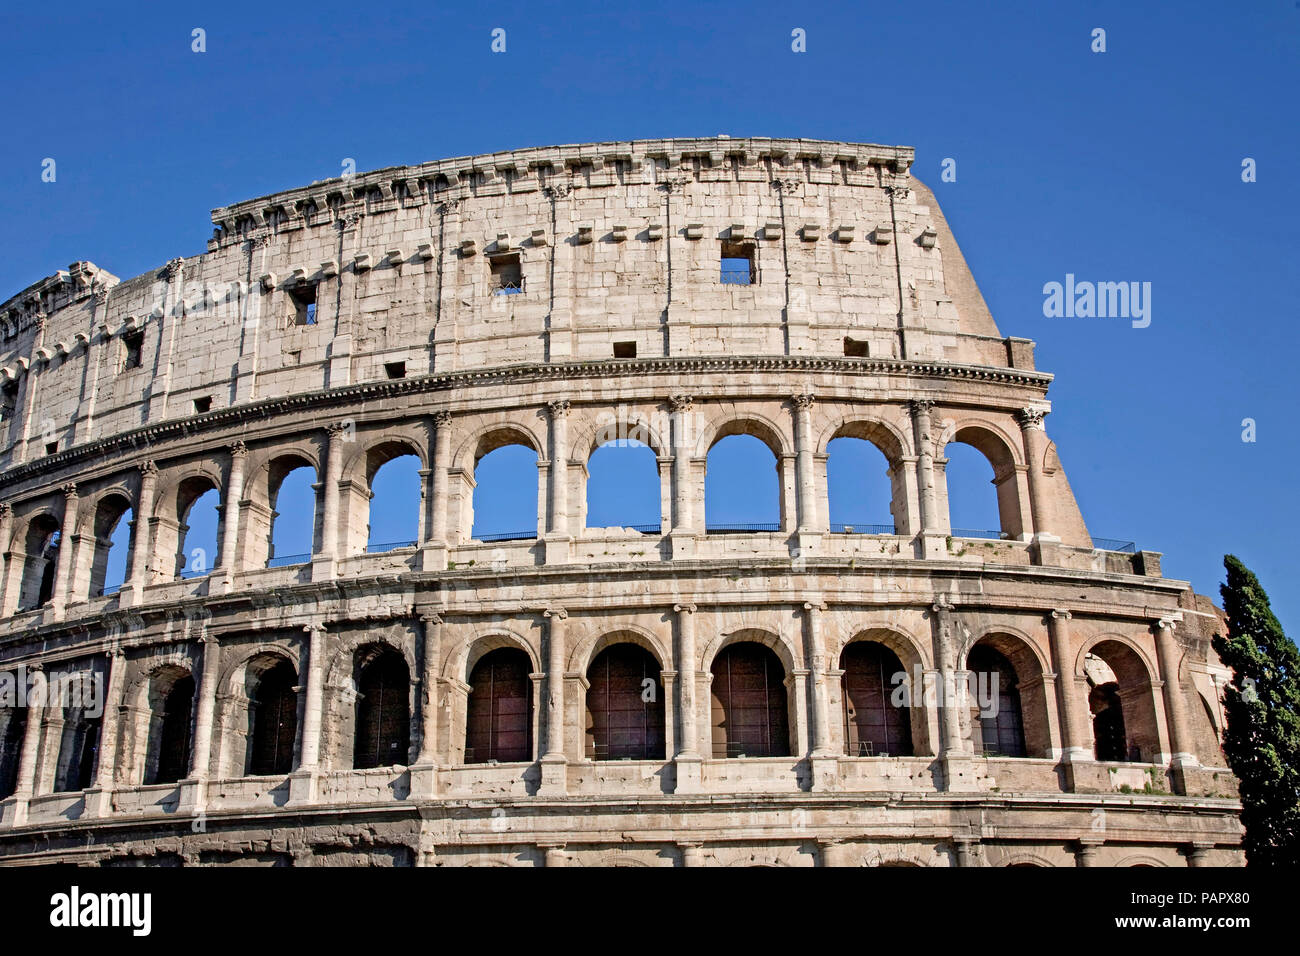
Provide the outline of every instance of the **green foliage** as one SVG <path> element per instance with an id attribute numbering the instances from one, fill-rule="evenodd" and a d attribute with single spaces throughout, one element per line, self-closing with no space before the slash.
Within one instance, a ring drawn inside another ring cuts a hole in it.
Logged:
<path id="1" fill-rule="evenodd" d="M 1256 577 L 1235 556 L 1226 555 L 1227 583 L 1220 588 L 1227 620 L 1227 636 L 1216 635 L 1212 643 L 1221 660 L 1235 672 L 1224 697 L 1227 719 L 1224 748 L 1229 764 L 1240 781 L 1245 854 L 1249 865 L 1275 866 L 1300 864 L 1300 650 L 1283 632 Z"/>

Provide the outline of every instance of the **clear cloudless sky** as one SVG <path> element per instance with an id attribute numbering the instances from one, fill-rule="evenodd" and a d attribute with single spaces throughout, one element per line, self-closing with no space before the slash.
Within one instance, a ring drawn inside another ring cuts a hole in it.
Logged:
<path id="1" fill-rule="evenodd" d="M 0 67 L 6 136 L 0 155 L 0 300 L 81 258 L 127 278 L 205 249 L 210 208 L 339 175 L 347 157 L 361 170 L 534 145 L 723 133 L 905 144 L 916 147 L 914 174 L 934 188 L 1002 333 L 1036 339 L 1038 367 L 1056 374 L 1048 424 L 1091 532 L 1166 553 L 1164 571 L 1217 598 L 1224 552 L 1236 553 L 1259 574 L 1285 624 L 1300 626 L 1294 555 L 1300 534 L 1295 493 L 1300 447 L 1296 365 L 1300 190 L 1297 65 L 1300 61 L 1300 2 L 1255 0 L 1240 4 L 1094 2 L 869 4 L 711 3 L 622 5 L 575 0 L 561 4 L 173 4 L 146 11 L 117 3 L 5 4 L 0 16 Z M 1065 277 L 1152 283 L 1152 324 L 1136 330 L 1125 320 L 1044 318 L 1043 284 Z M 873 506 L 838 520 L 887 521 L 887 509 Z M 506 29 L 506 53 L 489 51 L 495 27 Z M 1242 160 L 1256 160 L 1258 182 L 1242 183 Z M 191 52 L 192 29 L 206 30 L 206 53 Z M 806 30 L 807 53 L 790 50 L 794 28 Z M 1092 53 L 1092 30 L 1106 29 L 1106 53 Z M 940 181 L 945 158 L 956 160 L 957 182 Z M 56 160 L 57 182 L 40 181 L 46 157 Z M 1241 440 L 1246 417 L 1256 422 L 1257 441 Z"/>

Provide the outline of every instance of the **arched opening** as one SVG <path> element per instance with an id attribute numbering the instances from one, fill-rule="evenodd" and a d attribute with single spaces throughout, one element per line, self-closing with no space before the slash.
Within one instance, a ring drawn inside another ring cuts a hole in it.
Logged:
<path id="1" fill-rule="evenodd" d="M 1025 757 L 1027 753 L 1018 675 L 1010 660 L 989 644 L 981 642 L 971 649 L 966 666 L 972 677 L 969 688 L 975 698 L 973 705 L 977 710 L 977 719 L 972 723 L 975 751 L 986 756 Z"/>
<path id="2" fill-rule="evenodd" d="M 589 684 L 586 699 L 586 754 L 589 759 L 662 759 L 665 755 L 665 706 L 659 664 L 649 652 L 637 644 L 626 642 L 612 645 L 599 652 L 586 672 Z"/>
<path id="3" fill-rule="evenodd" d="M 658 533 L 661 529 L 660 483 L 656 456 L 649 446 L 635 439 L 616 439 L 601 445 L 589 456 L 586 492 L 586 528 L 618 527 L 629 528 L 646 533 Z"/>
<path id="4" fill-rule="evenodd" d="M 897 444 L 889 435 L 889 445 L 877 444 L 881 428 L 864 423 L 842 427 L 827 445 L 826 476 L 830 530 L 834 533 L 898 534 L 895 515 L 906 515 L 905 490 L 893 470 L 885 448 Z"/>
<path id="5" fill-rule="evenodd" d="M 249 776 L 283 775 L 292 771 L 297 727 L 297 674 L 292 664 L 286 659 L 273 657 L 258 663 L 266 668 L 258 672 L 250 665 L 249 681 L 252 686 L 249 695 L 249 742 L 246 772 Z"/>
<path id="6" fill-rule="evenodd" d="M 218 555 L 218 530 L 220 522 L 220 494 L 215 485 L 207 477 L 196 476 L 183 480 L 178 491 L 178 506 L 180 546 L 177 555 L 177 567 L 180 578 L 202 577 L 213 569 Z"/>
<path id="7" fill-rule="evenodd" d="M 367 457 L 367 479 L 370 490 L 369 519 L 366 553 L 379 553 L 416 545 L 420 528 L 421 488 L 421 459 L 407 445 L 392 443 L 372 449 Z"/>
<path id="8" fill-rule="evenodd" d="M 1095 758 L 1100 761 L 1124 761 L 1128 759 L 1127 736 L 1124 725 L 1123 708 L 1120 698 L 1118 684 L 1112 681 L 1092 687 L 1089 694 L 1089 708 L 1092 715 Z"/>
<path id="9" fill-rule="evenodd" d="M 287 458 L 272 462 L 267 476 L 271 507 L 267 561 L 269 567 L 295 565 L 309 562 L 319 539 L 319 523 L 317 513 L 316 469 L 301 459 Z"/>
<path id="10" fill-rule="evenodd" d="M 736 431 L 724 431 L 709 450 L 706 460 L 705 485 L 705 531 L 713 533 L 779 531 L 783 525 L 780 463 L 771 445 L 753 434 L 745 433 L 739 425 Z"/>
<path id="11" fill-rule="evenodd" d="M 850 756 L 912 756 L 911 712 L 904 696 L 894 696 L 900 685 L 899 676 L 905 673 L 902 663 L 892 650 L 874 641 L 855 641 L 843 649 L 840 660 L 844 726 L 845 752 Z"/>
<path id="12" fill-rule="evenodd" d="M 511 433 L 501 433 L 492 441 L 480 442 L 480 454 L 476 457 L 472 501 L 472 539 L 485 542 L 532 539 L 538 536 L 538 456 L 536 450 Z"/>
<path id="13" fill-rule="evenodd" d="M 145 785 L 174 783 L 186 777 L 189 769 L 191 749 L 191 724 L 195 693 L 195 681 L 187 671 L 178 667 L 166 667 L 153 676 L 149 687 L 150 725 L 144 781 Z"/>
<path id="14" fill-rule="evenodd" d="M 531 665 L 527 654 L 517 648 L 500 648 L 489 652 L 478 660 L 471 671 L 466 723 L 465 762 L 469 764 L 495 762 L 522 762 L 532 759 L 532 688 L 529 676 Z"/>
<path id="15" fill-rule="evenodd" d="M 97 504 L 93 525 L 94 545 L 90 571 L 89 596 L 94 597 L 116 593 L 125 582 L 129 569 L 132 528 L 134 514 L 127 499 L 119 495 L 107 495 Z"/>
<path id="16" fill-rule="evenodd" d="M 713 757 L 765 757 L 790 755 L 787 694 L 784 686 L 785 672 L 781 662 L 771 649 L 754 641 L 743 641 L 727 645 L 714 659 L 711 670 L 713 676 L 711 708 Z"/>
<path id="17" fill-rule="evenodd" d="M 410 742 L 410 713 L 409 708 L 410 674 L 405 657 L 391 648 L 369 647 L 359 655 L 356 683 L 357 690 L 353 758 L 353 768 L 358 769 L 404 765 L 408 762 Z"/>
<path id="18" fill-rule="evenodd" d="M 61 538 L 59 522 L 49 515 L 43 514 L 33 518 L 28 526 L 25 543 L 25 559 L 18 606 L 18 610 L 30 610 L 44 606 L 52 599 L 54 580 Z"/>
<path id="19" fill-rule="evenodd" d="M 1084 659 L 1083 667 L 1089 690 L 1088 700 L 1093 721 L 1094 753 L 1097 760 L 1132 762 L 1154 762 L 1161 751 L 1153 690 L 1149 671 L 1141 656 L 1124 641 L 1106 639 L 1094 644 Z"/>
<path id="20" fill-rule="evenodd" d="M 1018 473 L 1014 456 L 1001 437 L 986 429 L 972 426 L 958 430 L 944 451 L 943 482 L 951 532 L 956 537 L 1019 539 L 1031 530 L 1023 525 Z M 989 492 L 988 484 L 994 485 L 994 493 Z"/>
<path id="21" fill-rule="evenodd" d="M 90 716 L 90 709 L 85 707 L 68 707 L 63 710 L 64 723 L 58 760 L 54 792 L 75 792 L 87 789 L 92 785 L 99 745 L 101 716 Z"/>
<path id="22" fill-rule="evenodd" d="M 29 708 L 25 707 L 11 707 L 0 710 L 0 801 L 16 792 L 22 744 L 25 734 Z"/>

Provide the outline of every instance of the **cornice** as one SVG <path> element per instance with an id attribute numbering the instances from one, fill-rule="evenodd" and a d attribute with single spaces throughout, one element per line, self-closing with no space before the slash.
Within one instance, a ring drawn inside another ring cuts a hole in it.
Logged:
<path id="1" fill-rule="evenodd" d="M 678 373 L 820 372 L 851 375 L 981 382 L 1046 391 L 1054 376 L 1048 373 L 1016 369 L 890 359 L 853 359 L 833 357 L 777 356 L 733 356 L 729 357 L 656 357 L 647 359 L 513 365 L 470 369 L 395 380 L 382 380 L 255 401 L 187 418 L 162 421 L 103 438 L 0 471 L 0 487 L 37 475 L 116 452 L 144 449 L 169 441 L 184 440 L 202 434 L 218 434 L 230 427 L 307 409 L 348 407 L 359 400 L 452 391 L 474 386 L 602 378 L 616 379 Z"/>

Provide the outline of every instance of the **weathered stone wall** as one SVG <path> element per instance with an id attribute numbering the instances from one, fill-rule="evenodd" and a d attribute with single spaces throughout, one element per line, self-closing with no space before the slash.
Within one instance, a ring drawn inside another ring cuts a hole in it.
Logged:
<path id="1" fill-rule="evenodd" d="M 1105 865 L 1237 862 L 1240 842 L 1234 781 L 1217 746 L 1224 672 L 1207 645 L 1214 614 L 1184 583 L 1161 578 L 1158 553 L 1095 548 L 1044 425 L 1050 376 L 1033 369 L 1031 342 L 1001 337 L 929 191 L 908 177 L 909 149 L 800 141 L 706 139 L 558 147 L 378 171 L 216 210 L 208 253 L 125 282 L 82 262 L 6 302 L 0 360 L 7 405 L 0 428 L 0 671 L 40 666 L 48 676 L 99 675 L 108 696 L 89 788 L 63 790 L 77 715 L 35 708 L 14 751 L 16 792 L 0 801 L 0 859 L 162 864 L 851 865 Z M 844 734 L 841 654 L 860 639 L 889 646 L 913 680 L 961 681 L 972 647 L 994 647 L 1017 673 L 1027 756 L 985 755 L 970 711 L 917 697 L 910 715 L 914 755 L 852 756 Z M 590 760 L 585 750 L 587 671 L 600 648 L 623 641 L 643 646 L 662 670 L 667 746 L 662 760 Z M 710 666 L 721 650 L 742 639 L 768 645 L 785 671 L 791 757 L 727 758 L 710 750 Z M 528 654 L 533 689 L 531 761 L 466 764 L 466 711 L 473 662 L 502 646 Z M 705 459 L 716 440 L 737 432 L 757 436 L 774 454 L 781 516 L 776 530 L 713 535 L 704 506 Z M 598 445 L 621 434 L 651 446 L 661 482 L 659 531 L 586 527 L 587 462 Z M 353 770 L 358 660 L 379 647 L 401 656 L 409 674 L 410 747 L 393 766 Z M 474 468 L 485 451 L 513 442 L 537 452 L 538 527 L 521 541 L 474 540 Z M 829 525 L 828 444 L 841 435 L 871 440 L 889 461 L 894 534 L 851 533 Z M 247 776 L 251 698 L 264 674 L 281 660 L 296 674 L 297 727 L 290 774 Z M 424 493 L 409 547 L 366 553 L 372 478 L 381 463 L 402 452 L 419 456 Z M 944 449 L 951 440 L 973 444 L 993 465 L 1002 538 L 964 538 L 950 527 Z M 307 564 L 268 565 L 276 482 L 297 463 L 318 476 L 313 554 Z M 151 784 L 163 690 L 185 675 L 195 680 L 189 774 L 177 783 Z M 1096 659 L 1118 680 L 1137 760 L 1097 761 L 1087 698 Z M 207 486 L 224 502 L 211 574 L 179 576 L 187 506 Z M 100 594 L 107 530 L 128 506 L 135 516 L 127 581 L 119 593 Z M 722 242 L 752 243 L 757 284 L 720 283 Z M 524 291 L 492 295 L 490 256 L 519 255 Z M 314 288 L 316 324 L 294 325 L 294 296 Z M 49 527 L 62 530 L 56 560 L 32 550 Z M 52 571 L 50 600 L 38 602 L 43 566 Z M 614 358 L 613 343 L 635 342 L 635 358 Z M 139 368 L 123 368 L 140 332 Z"/>

